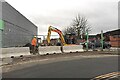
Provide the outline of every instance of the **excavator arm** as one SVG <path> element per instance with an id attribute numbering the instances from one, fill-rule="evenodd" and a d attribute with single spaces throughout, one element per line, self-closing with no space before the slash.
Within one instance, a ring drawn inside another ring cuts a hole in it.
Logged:
<path id="1" fill-rule="evenodd" d="M 50 40 L 51 32 L 51 25 L 48 29 L 47 41 L 48 46 L 50 44 Z"/>
<path id="2" fill-rule="evenodd" d="M 60 40 L 63 46 L 67 45 L 64 39 L 62 32 L 58 29 L 51 26 L 49 26 L 48 31 L 47 40 L 48 46 L 50 44 L 50 40 L 51 32 L 54 31 L 52 32 L 57 32 L 59 34 L 60 38 Z"/>

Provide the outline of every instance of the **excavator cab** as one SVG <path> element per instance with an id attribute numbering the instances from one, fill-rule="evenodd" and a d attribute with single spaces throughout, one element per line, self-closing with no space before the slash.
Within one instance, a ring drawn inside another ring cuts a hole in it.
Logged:
<path id="1" fill-rule="evenodd" d="M 68 33 L 67 35 L 66 33 L 65 40 L 68 45 L 69 44 L 76 44 L 76 37 L 75 33 Z"/>

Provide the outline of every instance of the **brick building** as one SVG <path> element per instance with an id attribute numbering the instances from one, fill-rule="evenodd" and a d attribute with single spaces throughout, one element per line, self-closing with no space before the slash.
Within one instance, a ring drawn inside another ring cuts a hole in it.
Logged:
<path id="1" fill-rule="evenodd" d="M 118 30 L 114 30 L 103 33 L 104 37 L 104 41 L 110 42 L 111 46 L 114 47 L 120 47 L 120 29 L 116 29 Z M 100 37 L 100 34 L 97 34 L 97 37 Z"/>

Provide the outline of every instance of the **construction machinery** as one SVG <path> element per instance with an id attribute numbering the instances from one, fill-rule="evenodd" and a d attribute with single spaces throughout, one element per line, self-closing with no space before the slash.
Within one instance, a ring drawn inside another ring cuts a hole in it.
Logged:
<path id="1" fill-rule="evenodd" d="M 50 39 L 51 33 L 52 31 L 58 33 L 59 35 L 60 44 L 58 41 L 57 45 L 58 44 L 57 46 L 59 46 L 63 45 L 61 46 L 72 45 L 76 45 L 76 39 L 75 34 L 71 33 L 66 34 L 66 36 L 63 36 L 63 33 L 58 29 L 52 26 L 49 26 L 48 30 L 47 41 L 47 45 L 51 45 L 50 42 L 51 40 Z M 64 37 L 65 37 L 65 38 L 64 39 Z"/>
<path id="2" fill-rule="evenodd" d="M 62 32 L 58 29 L 54 27 L 50 26 L 49 25 L 48 31 L 47 40 L 47 44 L 50 45 L 50 40 L 51 32 L 54 31 L 52 32 L 57 32 L 59 34 L 60 38 L 59 38 L 61 42 L 62 47 L 63 46 L 66 46 L 67 45 L 63 36 Z"/>

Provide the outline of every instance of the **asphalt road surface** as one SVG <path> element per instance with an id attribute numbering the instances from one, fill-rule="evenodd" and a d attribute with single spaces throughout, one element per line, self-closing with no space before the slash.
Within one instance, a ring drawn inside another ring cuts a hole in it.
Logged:
<path id="1" fill-rule="evenodd" d="M 92 78 L 97 76 L 100 75 L 112 72 L 114 72 L 118 71 L 118 56 L 113 56 L 111 57 L 106 57 L 94 58 L 96 57 L 92 58 L 85 58 L 66 60 L 54 62 L 43 64 L 36 64 L 36 65 L 25 68 L 18 70 L 7 72 L 2 74 L 3 78 Z"/>

